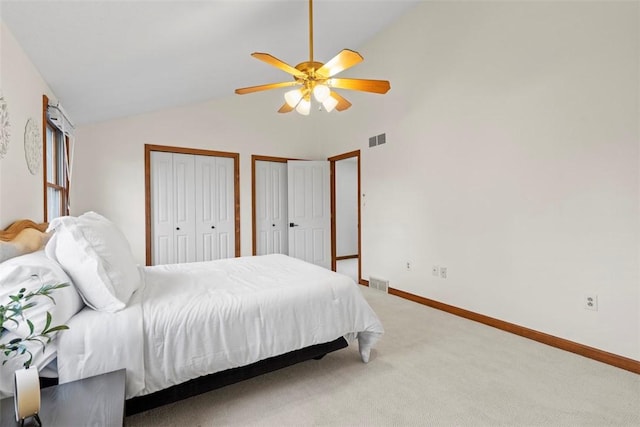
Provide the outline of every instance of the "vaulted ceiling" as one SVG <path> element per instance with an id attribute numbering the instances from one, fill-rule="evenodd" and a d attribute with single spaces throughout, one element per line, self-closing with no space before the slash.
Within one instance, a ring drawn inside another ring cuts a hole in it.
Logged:
<path id="1" fill-rule="evenodd" d="M 232 95 L 235 88 L 289 80 L 291 76 L 250 57 L 253 51 L 267 52 L 292 65 L 308 60 L 308 0 L 208 0 L 202 1 L 180 0 L 107 0 L 87 1 L 51 0 L 45 1 L 1 0 L 0 17 L 77 124 L 92 123 Z M 325 63 L 343 48 L 357 50 L 368 40 L 414 6 L 419 0 L 315 0 L 314 4 L 314 59 Z M 376 52 L 361 51 L 365 62 L 354 68 L 353 74 L 363 78 L 385 78 L 366 68 L 366 58 Z M 274 98 L 282 96 L 274 90 Z M 273 105 L 279 105 L 280 97 Z"/>

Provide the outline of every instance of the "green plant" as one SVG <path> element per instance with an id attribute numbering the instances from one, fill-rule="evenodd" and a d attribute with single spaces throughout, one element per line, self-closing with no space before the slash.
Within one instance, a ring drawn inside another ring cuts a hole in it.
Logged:
<path id="1" fill-rule="evenodd" d="M 25 316 L 24 312 L 37 305 L 37 301 L 32 300 L 36 297 L 45 297 L 51 299 L 55 305 L 55 301 L 51 294 L 54 290 L 70 286 L 66 283 L 44 285 L 43 283 L 40 288 L 34 292 L 26 292 L 25 288 L 20 289 L 16 295 L 9 295 L 10 301 L 6 304 L 0 306 L 0 341 L 9 331 L 5 328 L 5 324 L 12 323 L 19 327 L 21 321 L 25 321 L 29 329 L 29 333 L 25 338 L 19 337 L 15 338 L 5 343 L 0 343 L 0 350 L 4 355 L 5 359 L 2 363 L 3 366 L 11 357 L 15 357 L 27 355 L 27 359 L 23 364 L 24 368 L 29 368 L 33 359 L 33 353 L 27 348 L 27 343 L 34 342 L 41 344 L 44 353 L 46 344 L 50 342 L 52 338 L 52 334 L 58 331 L 69 329 L 66 325 L 51 326 L 52 317 L 49 311 L 46 314 L 46 320 L 44 328 L 40 332 L 36 332 L 33 322 Z M 35 275 L 31 277 L 39 277 Z"/>

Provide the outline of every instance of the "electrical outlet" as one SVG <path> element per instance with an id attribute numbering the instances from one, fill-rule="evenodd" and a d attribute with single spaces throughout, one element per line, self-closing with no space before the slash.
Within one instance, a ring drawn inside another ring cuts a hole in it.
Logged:
<path id="1" fill-rule="evenodd" d="M 439 275 L 439 267 L 436 265 L 435 264 L 432 268 L 432 276 L 438 277 Z"/>
<path id="2" fill-rule="evenodd" d="M 440 267 L 440 277 L 444 279 L 448 278 L 447 277 L 447 267 Z"/>
<path id="3" fill-rule="evenodd" d="M 598 311 L 598 298 L 596 294 L 586 294 L 585 293 L 583 302 L 584 304 L 584 308 L 588 310 L 597 311 Z"/>
<path id="4" fill-rule="evenodd" d="M 410 262 L 406 262 L 406 270 L 409 271 L 411 270 L 411 266 Z"/>

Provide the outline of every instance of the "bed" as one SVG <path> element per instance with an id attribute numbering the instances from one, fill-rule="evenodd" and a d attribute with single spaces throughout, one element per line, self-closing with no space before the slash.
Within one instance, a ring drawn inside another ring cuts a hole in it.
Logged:
<path id="1" fill-rule="evenodd" d="M 100 215 L 91 212 L 76 218 L 66 217 L 52 221 L 48 229 L 52 236 L 44 249 L 25 256 L 39 257 L 60 267 L 82 299 L 82 306 L 64 322 L 70 327 L 55 339 L 56 372 L 61 383 L 122 368 L 127 370 L 126 394 L 128 415 L 309 359 L 317 358 L 357 340 L 361 361 L 368 362 L 372 348 L 383 332 L 381 323 L 360 292 L 357 285 L 348 277 L 284 255 L 245 257 L 205 262 L 132 268 L 129 244 L 112 223 Z M 77 303 L 72 305 L 65 313 L 75 310 Z M 2 277 L 3 262 L 0 266 L 0 281 Z"/>

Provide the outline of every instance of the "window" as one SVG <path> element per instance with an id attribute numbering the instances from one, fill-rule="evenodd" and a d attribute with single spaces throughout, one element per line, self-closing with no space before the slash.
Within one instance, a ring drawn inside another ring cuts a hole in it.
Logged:
<path id="1" fill-rule="evenodd" d="M 68 146 L 68 141 L 64 133 L 49 120 L 47 113 L 48 100 L 45 95 L 43 104 L 44 112 L 43 117 L 45 133 L 44 168 L 44 186 L 45 190 L 44 199 L 45 221 L 49 222 L 57 217 L 63 216 L 68 214 L 68 199 L 69 183 L 67 173 L 66 162 Z"/>

